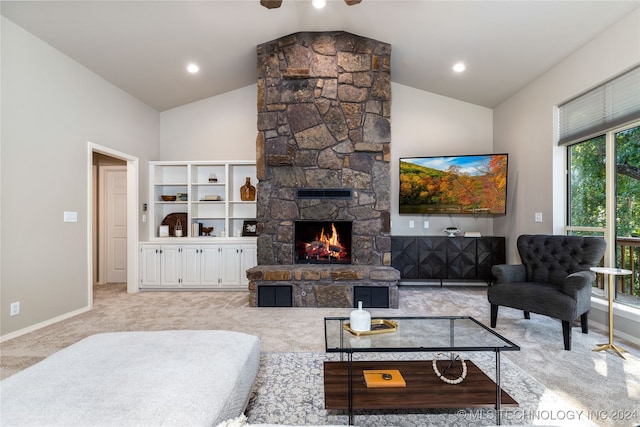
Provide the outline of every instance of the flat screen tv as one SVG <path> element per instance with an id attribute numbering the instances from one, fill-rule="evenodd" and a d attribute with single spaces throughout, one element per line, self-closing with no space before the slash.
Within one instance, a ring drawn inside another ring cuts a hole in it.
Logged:
<path id="1" fill-rule="evenodd" d="M 485 154 L 481 155 L 441 156 L 400 158 L 399 214 L 484 214 L 497 215 L 506 214 L 507 184 L 507 172 L 508 154 Z"/>

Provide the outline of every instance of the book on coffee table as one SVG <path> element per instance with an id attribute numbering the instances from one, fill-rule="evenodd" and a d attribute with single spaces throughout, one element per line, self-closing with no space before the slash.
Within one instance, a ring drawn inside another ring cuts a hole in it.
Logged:
<path id="1" fill-rule="evenodd" d="M 363 370 L 364 380 L 365 385 L 369 388 L 391 388 L 406 387 L 406 383 L 399 370 Z"/>

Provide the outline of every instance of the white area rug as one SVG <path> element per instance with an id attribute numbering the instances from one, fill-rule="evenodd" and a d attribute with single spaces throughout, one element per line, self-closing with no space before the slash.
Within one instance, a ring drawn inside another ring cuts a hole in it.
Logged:
<path id="1" fill-rule="evenodd" d="M 249 424 L 310 425 L 347 425 L 349 420 L 345 411 L 324 410 L 323 362 L 327 360 L 339 360 L 339 356 L 334 354 L 301 352 L 303 353 L 263 353 L 255 390 L 246 411 Z M 519 408 L 503 408 L 501 415 L 502 425 L 540 425 L 585 426 L 594 425 L 589 418 L 589 414 L 580 411 L 546 388 L 507 359 L 502 357 L 501 381 L 503 389 L 519 403 Z M 496 415 L 494 410 L 477 408 L 465 410 L 452 409 L 415 411 L 362 411 L 356 413 L 355 424 L 361 426 L 397 426 L 401 427 L 496 425 Z M 463 355 L 476 363 L 490 378 L 495 379 L 495 358 L 493 353 L 475 353 Z M 432 358 L 432 353 L 395 353 L 384 355 L 387 360 L 419 360 Z M 381 355 L 354 355 L 354 360 L 371 360 Z"/>

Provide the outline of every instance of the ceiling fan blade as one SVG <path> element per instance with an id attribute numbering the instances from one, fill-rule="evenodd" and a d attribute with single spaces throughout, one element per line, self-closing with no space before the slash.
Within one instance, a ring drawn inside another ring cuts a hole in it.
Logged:
<path id="1" fill-rule="evenodd" d="M 283 0 L 260 0 L 260 4 L 265 7 L 269 9 L 278 8 L 281 6 Z"/>

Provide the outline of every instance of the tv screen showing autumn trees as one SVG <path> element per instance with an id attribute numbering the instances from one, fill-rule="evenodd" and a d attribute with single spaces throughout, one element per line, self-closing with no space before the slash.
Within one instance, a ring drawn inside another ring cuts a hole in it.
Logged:
<path id="1" fill-rule="evenodd" d="M 476 155 L 400 158 L 400 167 L 399 214 L 506 214 L 507 178 L 507 154 L 491 154 L 489 155 Z"/>

